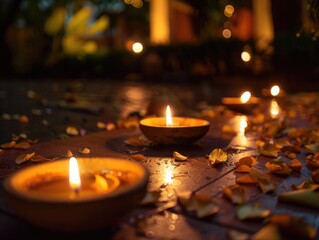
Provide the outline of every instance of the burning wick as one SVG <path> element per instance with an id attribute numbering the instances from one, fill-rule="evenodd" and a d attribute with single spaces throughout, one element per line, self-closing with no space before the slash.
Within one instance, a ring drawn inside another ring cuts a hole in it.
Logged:
<path id="1" fill-rule="evenodd" d="M 271 89 L 270 92 L 272 96 L 277 96 L 280 92 L 280 87 L 278 85 L 274 85 Z"/>
<path id="2" fill-rule="evenodd" d="M 251 97 L 251 93 L 248 91 L 244 92 L 241 96 L 240 99 L 242 103 L 247 103 Z"/>
<path id="3" fill-rule="evenodd" d="M 70 187 L 74 192 L 78 193 L 81 187 L 81 182 L 78 165 L 77 160 L 76 158 L 72 157 L 71 156 L 69 163 L 69 183 Z"/>
<path id="4" fill-rule="evenodd" d="M 166 126 L 172 126 L 173 124 L 171 112 L 170 107 L 171 106 L 167 105 L 166 112 Z"/>

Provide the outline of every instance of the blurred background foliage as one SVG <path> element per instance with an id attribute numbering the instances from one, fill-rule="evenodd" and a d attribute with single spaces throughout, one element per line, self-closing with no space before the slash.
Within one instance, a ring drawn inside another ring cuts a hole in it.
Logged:
<path id="1" fill-rule="evenodd" d="M 130 73 L 140 73 L 149 78 L 160 77 L 166 72 L 169 79 L 180 79 L 184 70 L 189 76 L 204 77 L 210 77 L 214 75 L 233 74 L 270 74 L 277 71 L 286 72 L 298 71 L 305 75 L 317 76 L 319 72 L 318 41 L 318 0 L 307 1 L 306 9 L 300 9 L 302 1 L 294 0 L 271 1 L 275 36 L 272 42 L 265 48 L 261 50 L 257 48 L 252 33 L 248 31 L 252 26 L 246 26 L 246 35 L 239 29 L 236 36 L 235 28 L 245 17 L 252 18 L 253 0 L 243 0 L 239 1 L 231 0 L 180 0 L 192 9 L 192 27 L 197 40 L 192 42 L 174 42 L 164 45 L 153 45 L 150 41 L 150 0 L 1 0 L 0 7 L 0 31 L 5 34 L 0 37 L 1 59 L 1 76 L 34 77 L 104 77 L 121 78 Z M 132 51 L 133 42 L 143 42 L 143 52 L 139 53 Z M 225 7 L 231 4 L 236 9 L 235 14 L 230 17 L 225 12 Z M 225 37 L 223 32 L 228 27 L 233 27 L 232 37 Z M 250 54 L 252 61 L 243 61 L 241 55 L 244 51 Z"/>

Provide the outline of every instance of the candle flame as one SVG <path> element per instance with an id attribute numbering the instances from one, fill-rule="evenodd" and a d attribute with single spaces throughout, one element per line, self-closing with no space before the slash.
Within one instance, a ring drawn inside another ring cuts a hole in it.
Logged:
<path id="1" fill-rule="evenodd" d="M 71 156 L 69 163 L 69 184 L 72 190 L 77 191 L 81 188 L 81 182 L 78 165 L 77 160 L 76 158 L 72 157 Z"/>
<path id="2" fill-rule="evenodd" d="M 240 99 L 242 103 L 247 103 L 251 97 L 251 93 L 249 91 L 245 91 L 241 96 Z"/>
<path id="3" fill-rule="evenodd" d="M 166 126 L 171 126 L 173 125 L 172 116 L 171 112 L 170 107 L 171 106 L 167 105 L 166 112 Z"/>
<path id="4" fill-rule="evenodd" d="M 271 89 L 270 91 L 272 96 L 277 96 L 280 92 L 280 87 L 278 85 L 274 85 Z"/>

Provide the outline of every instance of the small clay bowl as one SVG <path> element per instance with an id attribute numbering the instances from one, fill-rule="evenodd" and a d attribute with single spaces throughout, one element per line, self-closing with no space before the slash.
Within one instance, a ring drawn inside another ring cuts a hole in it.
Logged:
<path id="1" fill-rule="evenodd" d="M 210 122 L 206 120 L 202 119 L 195 118 L 181 117 L 172 117 L 173 125 L 169 126 L 166 126 L 166 117 L 149 117 L 141 120 L 139 125 L 141 131 L 148 139 L 157 144 L 164 145 L 169 145 L 190 144 L 202 138 L 208 131 L 210 127 Z"/>
<path id="2" fill-rule="evenodd" d="M 113 226 L 122 218 L 132 210 L 139 205 L 146 193 L 149 176 L 147 169 L 142 165 L 136 162 L 124 159 L 110 158 L 78 158 L 78 164 L 80 169 L 85 169 L 85 171 L 110 170 L 116 172 L 132 172 L 134 177 L 129 179 L 130 181 L 112 192 L 86 198 L 76 199 L 59 199 L 44 197 L 35 197 L 26 190 L 25 184 L 26 180 L 38 175 L 57 173 L 64 173 L 68 171 L 68 166 L 69 160 L 59 160 L 52 162 L 39 164 L 24 168 L 3 180 L 3 185 L 5 202 L 13 213 L 34 225 L 44 229 L 60 232 L 80 232 L 97 229 L 101 229 Z"/>

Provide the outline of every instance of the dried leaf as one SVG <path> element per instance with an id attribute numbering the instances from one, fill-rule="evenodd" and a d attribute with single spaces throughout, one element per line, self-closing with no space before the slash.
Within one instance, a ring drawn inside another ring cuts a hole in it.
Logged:
<path id="1" fill-rule="evenodd" d="M 18 156 L 17 157 L 15 161 L 16 164 L 20 164 L 25 162 L 31 159 L 35 154 L 35 152 L 31 152 L 33 153 L 21 154 Z"/>
<path id="2" fill-rule="evenodd" d="M 282 237 L 280 233 L 279 229 L 276 225 L 270 224 L 268 224 L 262 228 L 257 232 L 253 235 L 251 240 L 282 240 Z"/>
<path id="3" fill-rule="evenodd" d="M 240 159 L 239 160 L 236 164 L 236 166 L 245 165 L 249 166 L 250 167 L 254 165 L 256 165 L 256 162 L 257 164 L 256 158 L 255 158 L 251 156 L 248 156 L 244 157 Z"/>
<path id="4" fill-rule="evenodd" d="M 235 184 L 225 188 L 224 191 L 224 195 L 234 204 L 242 204 L 246 202 L 246 200 L 245 191 L 243 187 L 237 184 Z"/>
<path id="5" fill-rule="evenodd" d="M 316 143 L 305 145 L 306 150 L 307 149 L 313 153 L 318 153 L 319 149 L 318 148 L 318 144 L 316 141 Z"/>
<path id="6" fill-rule="evenodd" d="M 301 218 L 299 217 L 286 214 L 275 214 L 271 216 L 270 215 L 269 222 L 272 224 L 278 226 L 281 231 L 285 233 L 285 234 L 297 239 L 313 239 L 316 235 L 316 228 L 315 228 L 306 222 Z"/>
<path id="7" fill-rule="evenodd" d="M 275 163 L 267 162 L 265 165 L 267 168 L 271 173 L 283 176 L 288 176 L 290 175 L 292 171 L 286 163 Z"/>
<path id="8" fill-rule="evenodd" d="M 314 191 L 311 189 L 299 189 L 301 190 L 296 190 L 283 193 L 282 193 L 278 196 L 278 200 L 281 201 L 296 204 L 311 207 L 318 208 L 319 210 L 319 193 Z"/>
<path id="9" fill-rule="evenodd" d="M 12 148 L 15 146 L 16 142 L 14 141 L 12 141 L 7 143 L 1 144 L 1 148 L 5 149 Z"/>
<path id="10" fill-rule="evenodd" d="M 45 162 L 49 162 L 54 160 L 52 159 L 50 159 L 38 154 L 36 154 L 32 156 L 31 159 L 32 162 L 38 162 L 36 163 Z"/>
<path id="11" fill-rule="evenodd" d="M 292 169 L 294 171 L 300 172 L 302 168 L 302 166 L 301 162 L 297 159 L 293 159 L 289 165 L 288 165 L 290 169 Z"/>
<path id="12" fill-rule="evenodd" d="M 80 149 L 79 148 L 79 152 L 83 154 L 89 154 L 91 151 L 89 148 L 85 147 Z"/>
<path id="13" fill-rule="evenodd" d="M 188 159 L 188 157 L 183 155 L 178 152 L 174 151 L 173 153 L 173 157 L 175 161 L 184 161 Z"/>
<path id="14" fill-rule="evenodd" d="M 241 165 L 240 166 L 236 168 L 234 172 L 237 173 L 249 173 L 251 169 L 251 167 L 250 167 L 245 164 Z"/>
<path id="15" fill-rule="evenodd" d="M 212 166 L 214 166 L 220 163 L 225 162 L 226 162 L 228 157 L 226 152 L 225 152 L 221 149 L 219 148 L 214 149 L 211 153 L 210 153 L 208 157 L 210 162 Z"/>
<path id="16" fill-rule="evenodd" d="M 66 133 L 69 135 L 74 136 L 78 136 L 79 134 L 79 130 L 77 128 L 69 126 L 69 127 L 66 128 Z"/>
<path id="17" fill-rule="evenodd" d="M 250 184 L 254 183 L 252 184 L 258 183 L 257 179 L 252 177 L 249 173 L 236 177 L 238 178 L 236 178 L 236 183 L 245 184 Z"/>
<path id="18" fill-rule="evenodd" d="M 144 161 L 145 160 L 145 156 L 141 154 L 134 154 L 130 155 L 131 158 L 137 161 Z"/>
<path id="19" fill-rule="evenodd" d="M 268 179 L 258 178 L 257 181 L 258 181 L 258 185 L 262 191 L 264 193 L 268 193 L 272 192 L 276 189 L 276 185 L 270 182 Z"/>
<path id="20" fill-rule="evenodd" d="M 197 194 L 191 194 L 190 192 L 186 192 L 178 195 L 178 200 L 182 207 L 188 212 L 193 213 L 193 211 L 198 218 L 203 218 L 214 214 L 218 212 L 219 208 L 210 198 L 209 196 L 201 194 L 195 193 Z"/>
<path id="21" fill-rule="evenodd" d="M 30 144 L 28 141 L 24 141 L 20 142 L 14 145 L 14 148 L 19 149 L 26 149 L 30 148 L 31 145 Z"/>
<path id="22" fill-rule="evenodd" d="M 278 155 L 279 149 L 273 144 L 266 143 L 263 147 L 259 150 L 261 154 L 266 156 L 273 157 L 278 157 Z"/>
<path id="23" fill-rule="evenodd" d="M 292 159 L 296 159 L 297 156 L 296 153 L 290 152 L 285 154 L 288 158 Z"/>
<path id="24" fill-rule="evenodd" d="M 161 192 L 157 190 L 155 191 L 148 191 L 145 195 L 142 201 L 141 200 L 141 205 L 145 206 L 146 205 L 155 205 L 159 200 L 161 196 Z"/>
<path id="25" fill-rule="evenodd" d="M 72 152 L 70 150 L 66 150 L 68 151 L 66 152 L 65 157 L 70 158 L 74 156 Z"/>
<path id="26" fill-rule="evenodd" d="M 236 207 L 236 214 L 238 218 L 238 219 L 242 220 L 251 219 L 262 219 L 268 217 L 270 214 L 270 210 L 261 206 L 260 204 L 256 203 L 247 203 L 249 204 L 240 205 Z"/>

